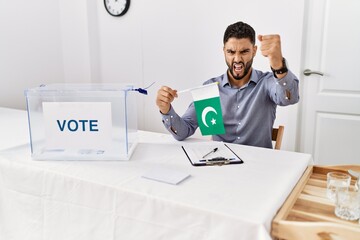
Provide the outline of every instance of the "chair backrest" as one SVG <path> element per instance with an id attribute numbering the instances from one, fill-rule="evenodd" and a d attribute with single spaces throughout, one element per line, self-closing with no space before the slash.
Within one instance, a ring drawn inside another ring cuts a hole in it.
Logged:
<path id="1" fill-rule="evenodd" d="M 281 125 L 277 128 L 273 128 L 272 133 L 272 141 L 275 141 L 275 144 L 274 149 L 275 149 L 279 150 L 281 147 L 282 140 L 284 131 L 284 126 Z"/>

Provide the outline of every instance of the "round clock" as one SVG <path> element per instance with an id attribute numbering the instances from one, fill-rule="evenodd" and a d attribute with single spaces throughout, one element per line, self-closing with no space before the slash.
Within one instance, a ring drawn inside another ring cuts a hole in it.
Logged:
<path id="1" fill-rule="evenodd" d="M 104 2 L 105 8 L 110 15 L 117 17 L 123 16 L 128 10 L 130 5 L 130 0 L 104 0 Z"/>

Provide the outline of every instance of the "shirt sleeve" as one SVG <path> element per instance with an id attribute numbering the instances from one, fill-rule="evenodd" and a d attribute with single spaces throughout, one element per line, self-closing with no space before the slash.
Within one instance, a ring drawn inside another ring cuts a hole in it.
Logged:
<path id="1" fill-rule="evenodd" d="M 162 116 L 162 121 L 166 129 L 173 135 L 175 139 L 181 141 L 194 134 L 198 126 L 197 122 L 196 115 L 193 103 L 191 103 L 184 115 L 181 117 L 177 114 L 172 106 L 171 105 L 170 111 L 166 114 L 161 114 Z"/>
<path id="2" fill-rule="evenodd" d="M 295 75 L 290 71 L 288 71 L 287 75 L 281 79 L 277 79 L 274 75 L 268 80 L 272 81 L 272 86 L 270 89 L 270 97 L 276 104 L 281 106 L 285 106 L 297 103 L 299 100 L 299 81 Z"/>

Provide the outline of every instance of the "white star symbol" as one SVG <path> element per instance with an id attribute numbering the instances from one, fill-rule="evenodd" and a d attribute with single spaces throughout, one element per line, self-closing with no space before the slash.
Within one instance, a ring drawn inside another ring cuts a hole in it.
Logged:
<path id="1" fill-rule="evenodd" d="M 211 122 L 213 126 L 214 125 L 216 124 L 216 119 L 212 118 Z"/>

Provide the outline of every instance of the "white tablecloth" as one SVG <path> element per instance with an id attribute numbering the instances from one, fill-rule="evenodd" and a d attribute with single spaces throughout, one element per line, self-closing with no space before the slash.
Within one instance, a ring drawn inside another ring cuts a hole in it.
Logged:
<path id="1" fill-rule="evenodd" d="M 178 142 L 169 135 L 139 131 L 139 143 L 130 161 L 113 161 L 103 162 L 81 161 L 35 161 L 30 159 L 30 150 L 28 144 L 22 145 L 23 137 L 27 137 L 27 133 L 19 135 L 19 146 L 5 149 L 0 152 L 0 239 L 68 240 L 167 239 L 207 239 L 225 240 L 238 239 L 271 239 L 269 232 L 272 219 L 312 159 L 310 155 L 230 144 L 231 148 L 244 160 L 245 164 L 217 167 L 192 167 L 180 147 L 183 142 Z M 148 170 L 157 167 L 170 170 L 174 169 L 191 174 L 189 178 L 177 185 L 172 185 L 146 179 L 141 176 Z M 198 140 L 190 139 L 185 142 L 195 144 Z"/>
<path id="2" fill-rule="evenodd" d="M 7 108 L 0 108 L 0 151 L 5 149 L 23 144 L 29 144 L 29 134 L 27 116 L 27 112 L 22 110 L 13 109 Z"/>

